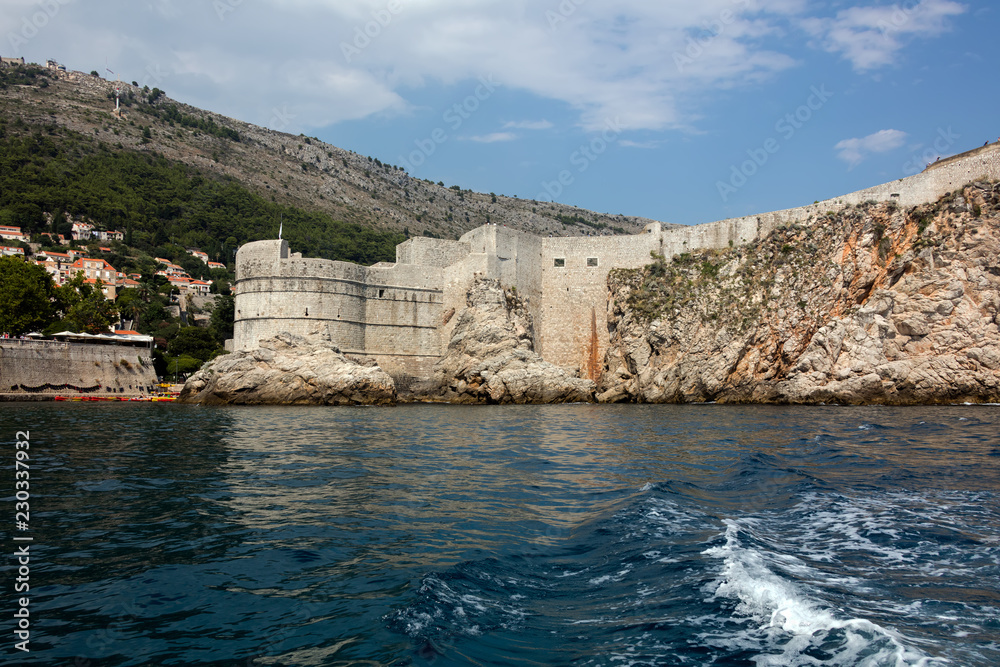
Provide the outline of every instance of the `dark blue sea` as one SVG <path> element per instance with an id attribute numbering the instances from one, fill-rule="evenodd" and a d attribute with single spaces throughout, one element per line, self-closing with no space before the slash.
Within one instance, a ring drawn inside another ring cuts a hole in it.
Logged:
<path id="1" fill-rule="evenodd" d="M 97 666 L 182 665 L 239 666 L 448 665 L 1000 666 L 1000 407 L 567 406 L 338 408 L 209 408 L 159 404 L 0 404 L 4 451 L 2 479 L 4 548 L 1 664 Z M 30 522 L 27 530 L 15 529 L 15 434 L 30 430 Z M 14 593 L 17 570 L 15 537 L 30 537 L 30 593 Z M 18 598 L 30 596 L 30 654 L 15 649 Z"/>

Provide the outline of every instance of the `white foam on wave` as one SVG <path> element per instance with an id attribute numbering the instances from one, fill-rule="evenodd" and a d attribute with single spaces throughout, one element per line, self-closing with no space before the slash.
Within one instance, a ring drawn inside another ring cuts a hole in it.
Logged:
<path id="1" fill-rule="evenodd" d="M 712 600 L 727 599 L 737 601 L 735 613 L 757 625 L 746 634 L 730 638 L 730 642 L 744 649 L 757 648 L 762 652 L 754 661 L 761 666 L 820 664 L 844 666 L 889 667 L 920 667 L 947 663 L 930 657 L 907 645 L 901 635 L 863 618 L 840 618 L 833 611 L 811 596 L 806 588 L 775 573 L 769 566 L 761 552 L 742 545 L 739 539 L 740 530 L 748 529 L 738 521 L 726 520 L 725 545 L 707 549 L 703 554 L 722 560 L 722 571 L 714 586 Z M 811 653 L 821 648 L 822 652 L 832 654 L 832 660 L 819 660 Z"/>
<path id="2" fill-rule="evenodd" d="M 620 582 L 632 571 L 632 567 L 626 566 L 624 569 L 614 574 L 610 574 L 590 579 L 589 582 L 591 585 L 598 586 L 611 582 Z"/>

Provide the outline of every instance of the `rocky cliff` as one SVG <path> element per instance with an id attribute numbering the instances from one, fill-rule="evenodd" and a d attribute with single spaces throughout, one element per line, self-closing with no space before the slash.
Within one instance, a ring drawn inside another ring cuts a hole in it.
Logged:
<path id="1" fill-rule="evenodd" d="M 595 385 L 592 381 L 573 376 L 563 369 L 545 361 L 532 349 L 532 319 L 525 305 L 514 292 L 502 288 L 498 280 L 479 279 L 467 294 L 467 307 L 460 312 L 452 337 L 445 354 L 435 366 L 434 389 L 422 399 L 460 403 L 556 403 L 593 401 Z"/>
<path id="2" fill-rule="evenodd" d="M 180 396 L 182 402 L 208 404 L 269 405 L 326 405 L 389 404 L 395 402 L 395 386 L 390 376 L 377 366 L 359 364 L 346 358 L 332 343 L 326 334 L 315 332 L 304 338 L 285 333 L 260 342 L 258 349 L 225 355 L 211 361 L 187 381 Z"/>
<path id="3" fill-rule="evenodd" d="M 688 253 L 671 259 L 658 258 L 646 269 L 611 272 L 608 322 L 612 336 L 598 395 L 599 401 L 686 402 L 690 401 L 879 404 L 1000 402 L 1000 265 L 1000 184 L 977 182 L 932 204 L 903 210 L 892 204 L 865 204 L 779 229 L 759 242 L 723 251 Z"/>

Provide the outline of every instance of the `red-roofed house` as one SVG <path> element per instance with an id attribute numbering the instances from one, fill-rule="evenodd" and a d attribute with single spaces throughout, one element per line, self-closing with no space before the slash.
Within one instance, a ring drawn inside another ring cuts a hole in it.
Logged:
<path id="1" fill-rule="evenodd" d="M 62 253 L 50 251 L 43 251 L 35 255 L 36 263 L 44 268 L 53 278 L 56 283 L 60 285 L 64 284 L 68 279 L 72 277 L 71 268 L 74 258 L 67 253 Z"/>
<path id="2" fill-rule="evenodd" d="M 190 281 L 188 289 L 193 292 L 201 294 L 209 294 L 210 292 L 211 282 L 194 279 Z"/>
<path id="3" fill-rule="evenodd" d="M 0 246 L 0 253 L 4 256 L 19 256 L 24 257 L 24 250 L 20 247 L 16 247 Z"/>
<path id="4" fill-rule="evenodd" d="M 209 260 L 207 253 L 196 249 L 191 249 L 193 250 L 188 250 L 189 254 L 193 255 L 207 264 Z"/>
<path id="5" fill-rule="evenodd" d="M 221 269 L 225 270 L 227 268 L 225 264 L 222 263 L 209 261 L 207 266 L 211 269 Z"/>
<path id="6" fill-rule="evenodd" d="M 113 240 L 122 241 L 124 240 L 124 233 L 120 231 L 114 231 L 96 230 L 92 232 L 92 237 L 96 238 L 102 241 L 109 241 Z"/>
<path id="7" fill-rule="evenodd" d="M 102 282 L 102 291 L 107 299 L 114 300 L 117 296 L 117 286 L 113 283 L 106 283 Z M 85 279 L 84 283 L 90 285 L 96 285 L 98 279 Z"/>
<path id="8" fill-rule="evenodd" d="M 71 269 L 74 273 L 78 271 L 83 271 L 85 279 L 99 279 L 106 283 L 113 283 L 117 282 L 119 272 L 104 259 L 81 258 L 76 260 L 72 265 Z"/>
<path id="9" fill-rule="evenodd" d="M 92 224 L 80 222 L 74 222 L 72 225 L 72 238 L 75 240 L 88 240 L 92 237 L 93 226 Z"/>
<path id="10" fill-rule="evenodd" d="M 25 241 L 26 239 L 22 232 L 20 227 L 0 225 L 0 238 L 7 240 Z"/>

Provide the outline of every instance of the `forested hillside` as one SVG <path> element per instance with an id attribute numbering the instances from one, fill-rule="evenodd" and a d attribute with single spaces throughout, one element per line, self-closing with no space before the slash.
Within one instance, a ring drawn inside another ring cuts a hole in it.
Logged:
<path id="1" fill-rule="evenodd" d="M 176 259 L 178 248 L 195 247 L 207 252 L 214 261 L 230 262 L 235 248 L 249 241 L 276 237 L 283 222 L 283 235 L 295 249 L 309 256 L 346 260 L 364 264 L 395 260 L 395 245 L 405 239 L 401 233 L 375 230 L 333 220 L 327 215 L 267 201 L 231 178 L 205 172 L 154 154 L 114 149 L 105 143 L 55 125 L 31 128 L 18 118 L 11 124 L 0 118 L 0 224 L 20 226 L 27 235 L 50 231 L 70 236 L 70 219 L 89 219 L 104 229 L 125 231 L 125 244 L 152 255 Z"/>

